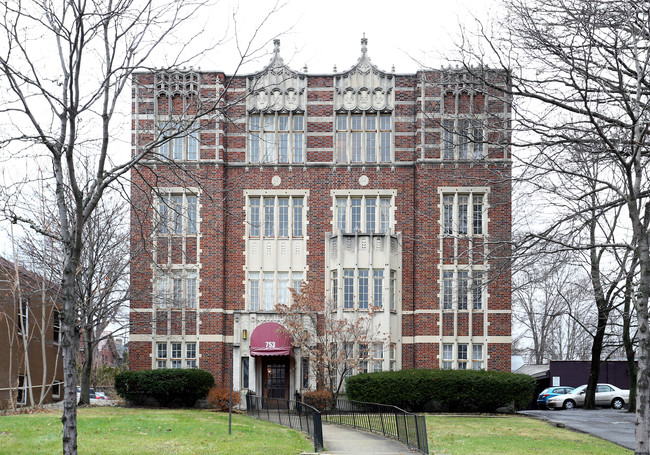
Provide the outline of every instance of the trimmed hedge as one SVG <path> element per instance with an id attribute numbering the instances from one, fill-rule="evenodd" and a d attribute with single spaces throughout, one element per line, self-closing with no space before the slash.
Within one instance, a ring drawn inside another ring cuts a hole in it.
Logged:
<path id="1" fill-rule="evenodd" d="M 437 370 L 415 369 L 361 374 L 347 378 L 346 389 L 348 398 L 357 401 L 388 404 L 416 411 L 429 410 L 439 410 L 451 412 L 495 412 L 499 407 L 509 406 L 522 407 L 527 405 L 533 396 L 535 388 L 535 380 L 530 376 L 505 372 L 465 370 Z"/>
<path id="2" fill-rule="evenodd" d="M 136 405 L 142 405 L 154 398 L 160 406 L 168 406 L 180 402 L 183 406 L 192 407 L 198 399 L 205 398 L 214 384 L 214 377 L 207 371 L 196 369 L 162 369 L 158 370 L 130 371 L 119 373 L 115 378 L 115 390 L 123 399 Z"/>

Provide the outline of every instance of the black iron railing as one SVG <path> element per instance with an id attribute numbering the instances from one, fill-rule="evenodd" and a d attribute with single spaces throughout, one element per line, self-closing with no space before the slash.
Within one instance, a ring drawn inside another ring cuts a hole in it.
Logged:
<path id="1" fill-rule="evenodd" d="M 323 449 L 323 439 L 321 413 L 316 409 L 306 404 L 292 400 L 270 399 L 247 394 L 246 396 L 247 410 L 249 416 L 275 423 L 305 432 L 312 436 L 314 441 L 314 448 L 317 453 Z"/>
<path id="2" fill-rule="evenodd" d="M 372 403 L 350 401 L 340 397 L 334 407 L 333 403 L 326 409 L 321 411 L 322 421 L 330 423 L 368 430 L 395 439 L 420 452 L 428 455 L 428 445 L 425 416 L 415 415 L 394 406 Z"/>

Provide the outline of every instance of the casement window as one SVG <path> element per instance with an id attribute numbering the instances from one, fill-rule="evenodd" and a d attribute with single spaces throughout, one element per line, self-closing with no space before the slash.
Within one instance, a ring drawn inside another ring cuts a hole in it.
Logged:
<path id="1" fill-rule="evenodd" d="M 390 344 L 389 355 L 389 370 L 391 371 L 395 371 L 396 369 L 396 346 L 395 342 Z"/>
<path id="2" fill-rule="evenodd" d="M 197 349 L 196 342 L 156 342 L 156 368 L 161 369 L 165 368 L 180 369 L 185 368 L 190 369 L 197 368 Z"/>
<path id="3" fill-rule="evenodd" d="M 24 335 L 27 337 L 29 334 L 29 300 L 26 298 L 21 298 L 19 305 L 19 312 L 17 324 L 17 331 L 18 335 Z"/>
<path id="4" fill-rule="evenodd" d="M 471 298 L 472 304 L 472 309 L 479 310 L 483 308 L 483 272 L 479 271 L 453 270 L 442 270 L 442 310 L 451 310 L 455 308 L 459 310 L 468 310 L 469 299 Z"/>
<path id="5" fill-rule="evenodd" d="M 483 119 L 477 118 L 470 119 L 466 118 L 457 118 L 453 119 L 445 119 L 442 123 L 442 156 L 444 160 L 460 160 L 481 159 L 484 155 L 484 146 L 485 142 L 484 131 L 484 124 Z"/>
<path id="6" fill-rule="evenodd" d="M 345 233 L 353 233 L 357 232 L 366 233 L 386 233 L 390 232 L 392 224 L 393 200 L 392 196 L 368 195 L 353 196 L 337 196 L 335 203 L 335 211 L 336 220 L 335 229 Z"/>
<path id="7" fill-rule="evenodd" d="M 467 369 L 468 359 L 468 345 L 466 344 L 458 344 L 457 347 L 458 352 L 457 357 L 458 365 L 458 369 Z"/>
<path id="8" fill-rule="evenodd" d="M 479 344 L 473 344 L 472 347 L 472 369 L 479 370 L 483 369 L 483 345 Z"/>
<path id="9" fill-rule="evenodd" d="M 391 148 L 392 142 L 392 114 L 363 112 L 358 114 L 346 113 L 340 113 L 336 115 L 336 163 L 382 163 L 391 162 L 392 158 Z"/>
<path id="10" fill-rule="evenodd" d="M 373 356 L 374 357 L 373 364 L 373 372 L 379 372 L 383 371 L 383 364 L 384 360 L 383 345 L 382 343 L 374 343 Z"/>
<path id="11" fill-rule="evenodd" d="M 300 114 L 286 114 L 270 113 L 261 115 L 257 114 L 249 115 L 249 162 L 256 164 L 276 164 L 305 163 L 305 155 L 304 116 Z"/>
<path id="12" fill-rule="evenodd" d="M 159 122 L 158 127 L 160 137 L 170 137 L 167 141 L 161 144 L 158 151 L 161 158 L 177 161 L 196 161 L 199 156 L 199 132 L 191 126 L 178 121 L 171 121 L 169 122 Z"/>
<path id="13" fill-rule="evenodd" d="M 269 196 L 265 197 L 248 197 L 248 236 L 251 238 L 257 238 L 261 237 L 268 238 L 291 238 L 303 237 L 304 215 L 304 208 L 303 203 L 305 199 L 301 196 Z"/>
<path id="14" fill-rule="evenodd" d="M 197 271 L 192 269 L 188 270 L 175 270 L 159 273 L 156 282 L 155 300 L 158 308 L 164 309 L 173 308 L 182 308 L 193 309 L 197 308 Z"/>
<path id="15" fill-rule="evenodd" d="M 302 357 L 301 360 L 301 386 L 304 390 L 305 389 L 309 388 L 309 358 L 307 357 Z"/>
<path id="16" fill-rule="evenodd" d="M 396 311 L 396 304 L 397 299 L 396 295 L 397 289 L 396 281 L 397 283 L 396 276 L 396 272 L 391 270 L 390 273 L 390 286 L 389 291 L 390 307 L 390 311 Z"/>
<path id="17" fill-rule="evenodd" d="M 484 202 L 484 195 L 475 193 L 465 194 L 443 194 L 442 215 L 443 235 L 479 236 L 484 234 L 483 218 Z"/>
<path id="18" fill-rule="evenodd" d="M 248 389 L 249 387 L 249 357 L 242 357 L 241 360 L 241 385 L 242 389 Z"/>
<path id="19" fill-rule="evenodd" d="M 197 196 L 190 193 L 166 194 L 158 197 L 158 219 L 157 230 L 159 235 L 196 235 L 198 231 L 197 220 Z"/>
<path id="20" fill-rule="evenodd" d="M 369 373 L 368 366 L 369 352 L 369 348 L 368 344 L 360 343 L 359 346 L 359 373 Z"/>
<path id="21" fill-rule="evenodd" d="M 453 369 L 454 351 L 454 344 L 443 344 L 442 369 Z"/>
<path id="22" fill-rule="evenodd" d="M 384 269 L 378 269 L 371 270 L 367 269 L 343 269 L 342 278 L 343 276 L 343 309 L 348 310 L 358 309 L 367 311 L 372 304 L 374 310 L 382 310 L 384 299 Z M 334 302 L 338 305 L 338 271 L 332 271 L 330 285 L 332 290 L 331 294 Z M 391 302 L 394 302 L 394 292 L 393 273 L 391 270 Z"/>
<path id="23" fill-rule="evenodd" d="M 61 340 L 61 315 L 59 311 L 55 309 L 53 312 L 53 343 L 55 344 L 59 344 Z"/>
<path id="24" fill-rule="evenodd" d="M 18 382 L 17 393 L 16 404 L 18 405 L 27 405 L 27 378 L 23 375 L 18 375 Z"/>
<path id="25" fill-rule="evenodd" d="M 161 343 L 157 343 L 156 358 L 156 364 L 158 369 L 167 368 L 167 361 L 168 357 L 167 348 L 167 342 Z"/>
<path id="26" fill-rule="evenodd" d="M 337 270 L 333 270 L 332 272 L 331 270 L 331 293 L 330 293 L 332 304 L 335 309 L 338 301 L 338 272 Z"/>
<path id="27" fill-rule="evenodd" d="M 301 287 L 303 279 L 303 272 L 265 272 L 253 271 L 248 273 L 248 306 L 250 311 L 270 311 L 274 310 L 277 304 L 288 305 L 290 302 L 290 287 L 297 290 Z"/>

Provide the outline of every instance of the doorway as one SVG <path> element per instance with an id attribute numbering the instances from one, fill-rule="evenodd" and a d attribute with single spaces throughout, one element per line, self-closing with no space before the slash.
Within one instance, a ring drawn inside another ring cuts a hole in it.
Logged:
<path id="1" fill-rule="evenodd" d="M 265 356 L 262 360 L 262 365 L 263 379 L 262 383 L 263 387 L 263 397 L 270 399 L 274 399 L 289 400 L 289 372 L 290 360 L 289 356 Z"/>

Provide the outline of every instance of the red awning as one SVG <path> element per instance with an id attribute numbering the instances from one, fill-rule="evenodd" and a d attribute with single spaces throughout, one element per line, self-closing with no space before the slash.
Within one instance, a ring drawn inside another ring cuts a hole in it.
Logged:
<path id="1" fill-rule="evenodd" d="M 250 339 L 250 351 L 252 356 L 279 356 L 292 355 L 293 348 L 292 345 L 292 337 L 288 334 L 283 326 L 274 322 L 268 322 L 260 325 L 254 329 Z"/>

